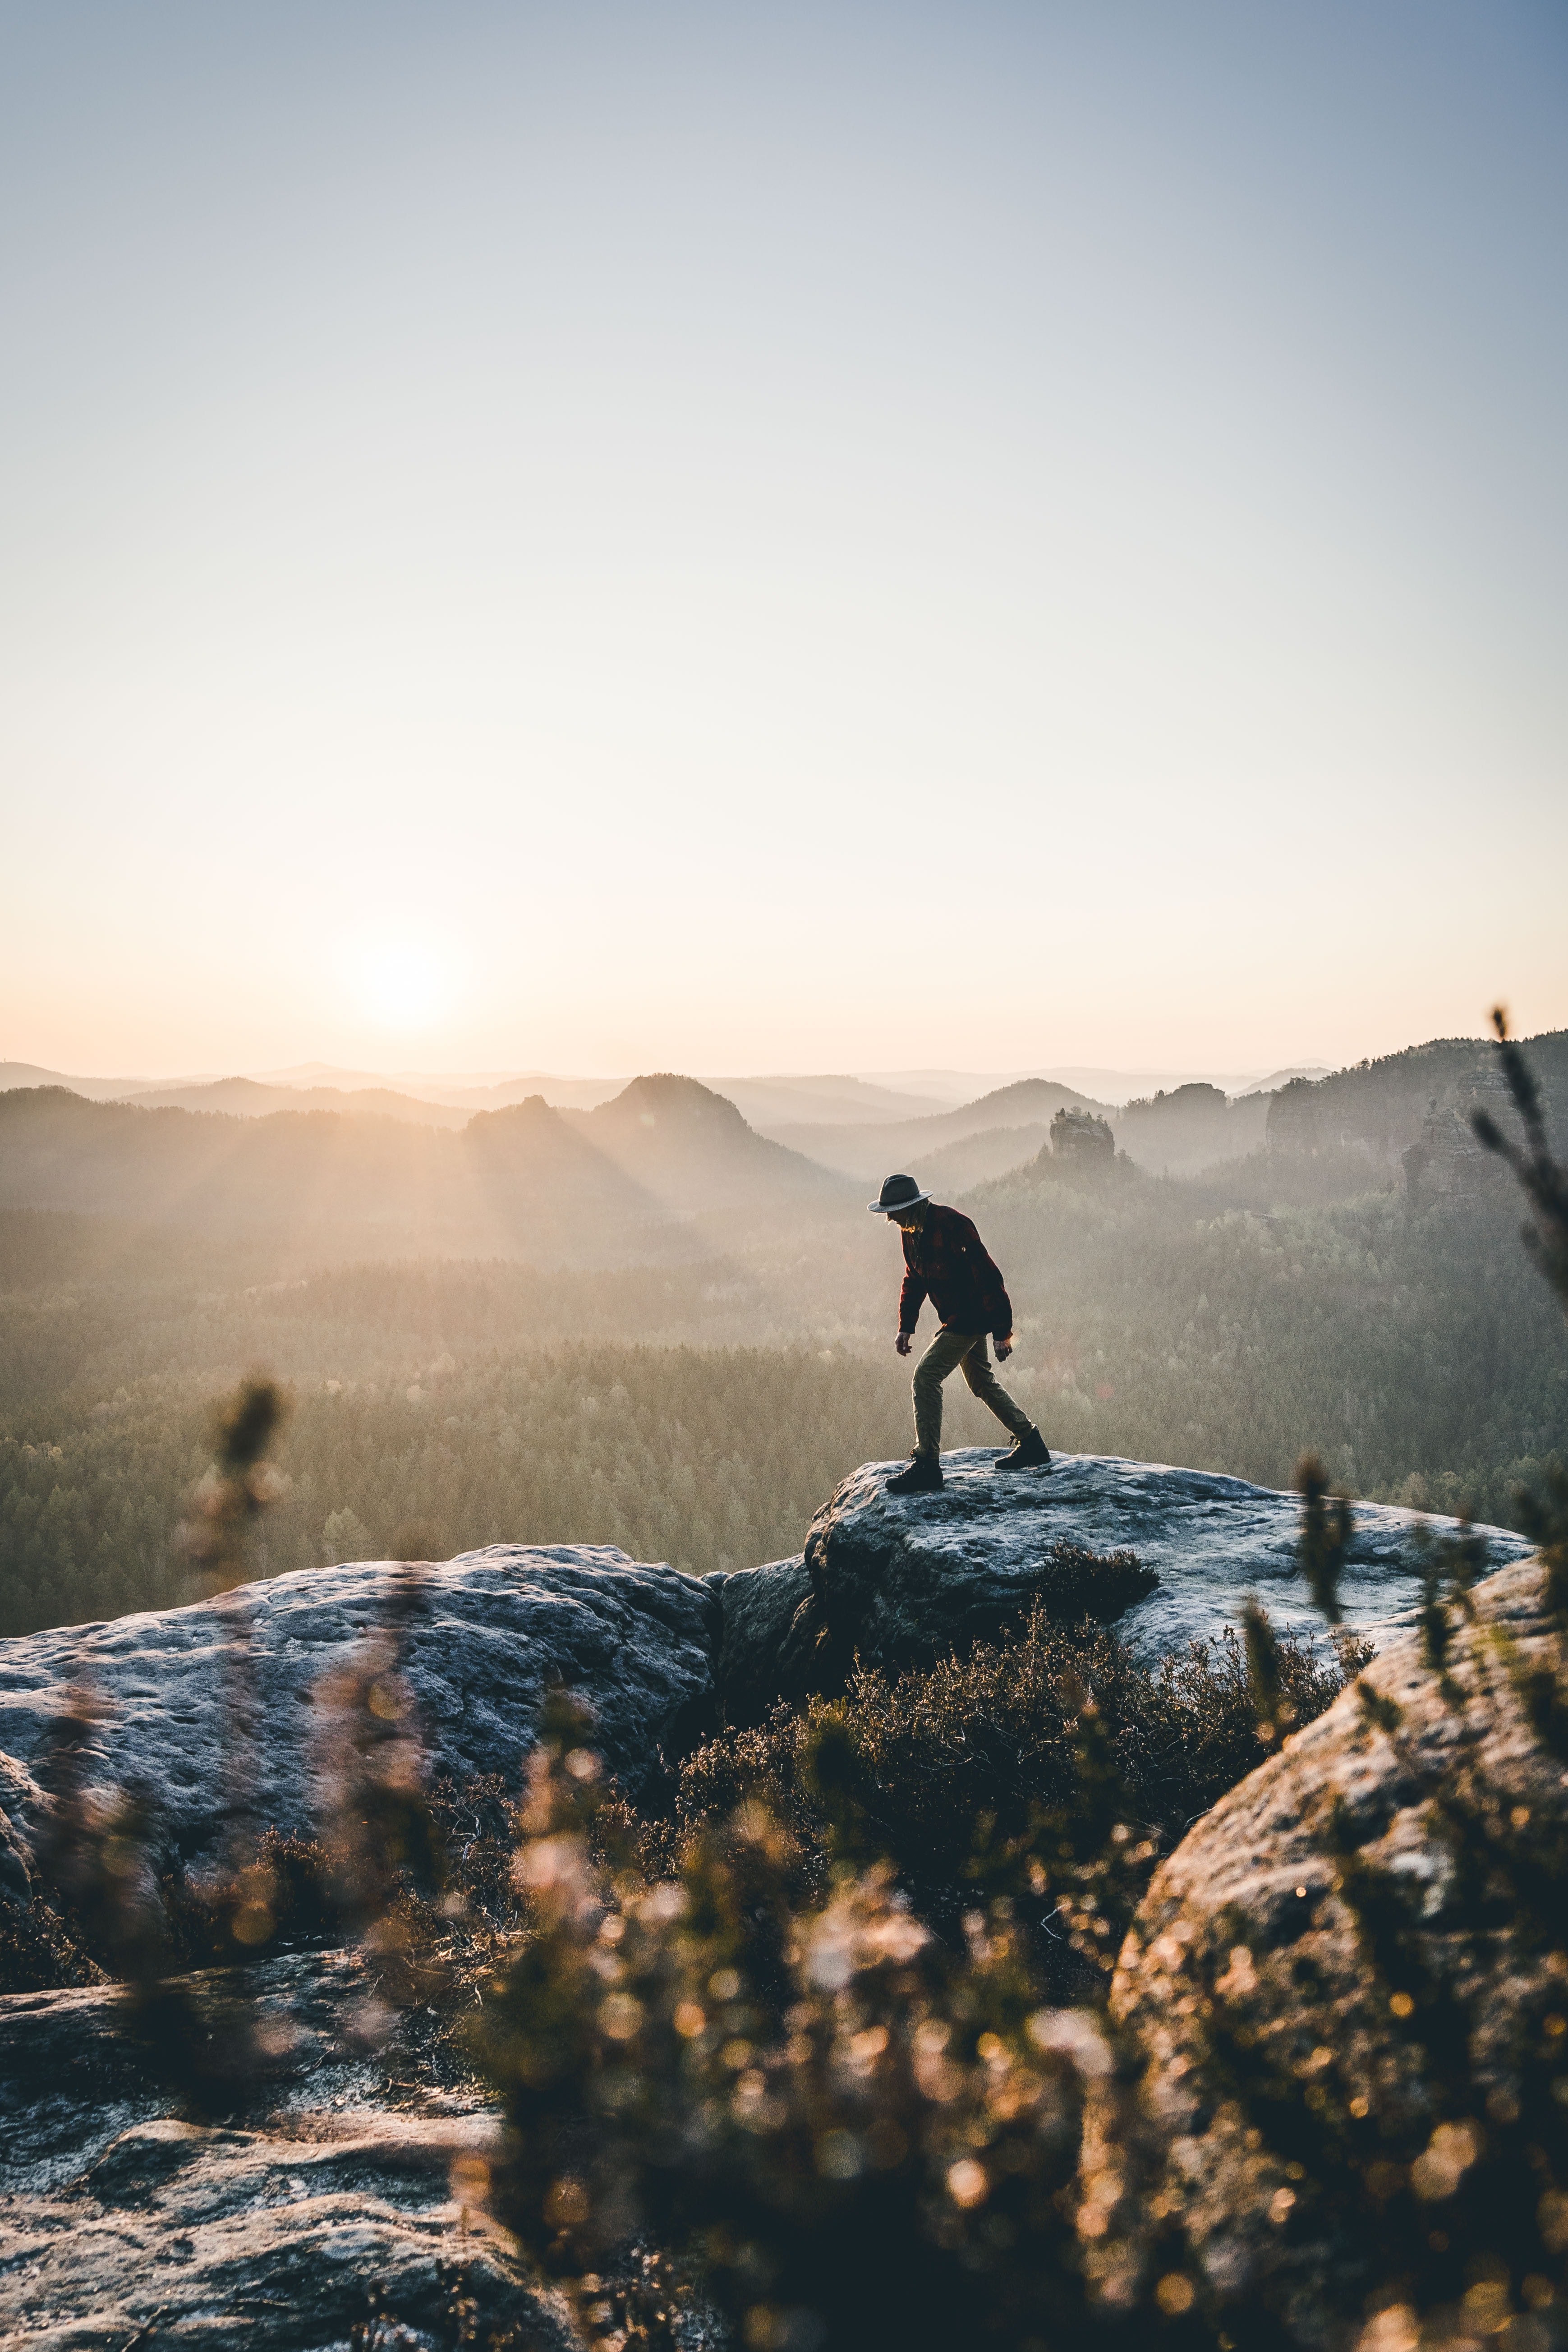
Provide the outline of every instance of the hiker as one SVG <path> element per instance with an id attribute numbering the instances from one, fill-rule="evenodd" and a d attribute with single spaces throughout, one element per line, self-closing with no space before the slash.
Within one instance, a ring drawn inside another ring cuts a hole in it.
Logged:
<path id="1" fill-rule="evenodd" d="M 994 1466 L 1008 1471 L 1050 1466 L 1051 1456 L 1038 1430 L 997 1381 L 987 1355 L 987 1336 L 994 1336 L 997 1360 L 1005 1360 L 1013 1349 L 1013 1313 L 999 1270 L 987 1254 L 973 1222 L 952 1208 L 937 1203 L 907 1174 L 889 1175 L 869 1210 L 899 1224 L 906 1267 L 900 1296 L 897 1353 L 907 1357 L 922 1303 L 928 1296 L 942 1321 L 914 1370 L 912 1387 L 916 1443 L 909 1467 L 888 1481 L 888 1493 L 928 1493 L 942 1489 L 941 1444 L 943 1381 L 961 1364 L 969 1388 L 1013 1434 L 1015 1445 Z"/>

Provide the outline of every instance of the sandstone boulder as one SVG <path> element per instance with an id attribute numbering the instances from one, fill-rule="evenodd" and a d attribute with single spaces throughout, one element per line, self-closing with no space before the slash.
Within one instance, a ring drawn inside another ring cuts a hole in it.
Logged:
<path id="1" fill-rule="evenodd" d="M 989 1449 L 945 1454 L 941 1494 L 897 1497 L 886 1489 L 898 1463 L 867 1464 L 843 1483 L 810 1526 L 801 1563 L 782 1563 L 726 1580 L 721 1701 L 728 1710 L 767 1688 L 772 1655 L 778 1691 L 833 1687 L 851 1659 L 890 1670 L 925 1663 L 952 1646 L 994 1634 L 1039 1596 L 1051 1614 L 1112 1622 L 1150 1659 L 1237 1623 L 1244 1596 L 1258 1591 L 1280 1630 L 1318 1631 L 1320 1625 L 1297 1565 L 1300 1498 L 1224 1475 L 1106 1457 L 1058 1455 L 1051 1469 L 999 1475 Z M 1342 1596 L 1348 1622 L 1368 1630 L 1389 1625 L 1419 1598 L 1418 1514 L 1361 1503 Z M 1530 1548 L 1520 1535 L 1483 1528 L 1493 1565 L 1521 1557 Z M 1136 1563 L 1087 1578 L 1074 1554 L 1135 1554 Z M 777 1630 L 791 1595 L 800 1592 L 803 1569 L 810 1598 L 795 1608 L 782 1645 Z"/>
<path id="2" fill-rule="evenodd" d="M 314 1695 L 324 1675 L 405 1609 L 405 1666 L 434 1768 L 460 1777 L 520 1771 L 547 1684 L 560 1678 L 590 1703 L 606 1763 L 635 1794 L 658 1769 L 659 1748 L 685 1745 L 709 1721 L 721 1604 L 703 1581 L 606 1548 L 494 1546 L 411 1574 L 397 1563 L 368 1563 L 306 1570 L 242 1588 L 221 1601 L 17 1638 L 0 1644 L 0 1749 L 12 1761 L 0 1780 L 0 1806 L 19 1828 L 30 1822 L 29 1776 L 85 1685 L 103 1702 L 80 1763 L 89 1785 L 144 1787 L 152 1794 L 168 1849 L 197 1862 L 217 1850 L 237 1811 L 291 1832 L 308 1829 L 317 1811 Z M 237 1714 L 250 1718 L 237 1738 Z"/>
<path id="3" fill-rule="evenodd" d="M 1474 1623 L 1457 1636 L 1443 1672 L 1425 1663 L 1419 1633 L 1397 1635 L 1352 1688 L 1200 1821 L 1157 1874 L 1120 1956 L 1111 2010 L 1140 2057 L 1143 2134 L 1106 2105 L 1090 2124 L 1086 2210 L 1096 2213 L 1089 2257 L 1112 2300 L 1126 2301 L 1150 2266 L 1184 2268 L 1212 2304 L 1304 2347 L 1416 2340 L 1414 2325 L 1371 2315 L 1408 2289 L 1423 2306 L 1451 2305 L 1452 2336 L 1492 2338 L 1533 2273 L 1550 2301 L 1552 2255 L 1568 2248 L 1568 1743 L 1562 1727 L 1565 1642 L 1538 1560 L 1507 1566 L 1476 1589 Z M 1506 2342 L 1556 2342 L 1525 2314 Z M 1543 1714 L 1555 1678 L 1557 1727 Z"/>

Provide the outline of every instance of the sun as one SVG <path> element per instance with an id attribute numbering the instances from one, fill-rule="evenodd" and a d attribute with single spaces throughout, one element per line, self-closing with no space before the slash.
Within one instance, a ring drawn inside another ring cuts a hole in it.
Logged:
<path id="1" fill-rule="evenodd" d="M 438 1022 L 455 994 L 456 976 L 452 959 L 437 945 L 416 939 L 395 935 L 365 942 L 353 961 L 354 991 L 364 1012 L 384 1028 L 404 1033 L 427 1031 Z"/>

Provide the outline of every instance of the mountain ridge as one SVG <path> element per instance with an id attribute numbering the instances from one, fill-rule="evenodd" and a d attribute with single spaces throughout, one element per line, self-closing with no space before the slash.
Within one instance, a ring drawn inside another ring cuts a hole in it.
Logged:
<path id="1" fill-rule="evenodd" d="M 919 1176 L 921 1163 L 943 1149 L 991 1132 L 1030 1127 L 1047 1129 L 1050 1118 L 1062 1108 L 1080 1108 L 1097 1116 L 1115 1116 L 1107 1107 L 1056 1082 L 1031 1078 L 1015 1081 L 955 1109 L 891 1125 L 837 1129 L 818 1126 L 788 1126 L 773 1129 L 773 1139 L 863 1182 L 875 1183 L 896 1168 Z"/>
<path id="2" fill-rule="evenodd" d="M 701 1216 L 742 1229 L 852 1197 L 834 1172 L 754 1133 L 733 1106 L 691 1079 L 638 1079 L 599 1112 L 558 1111 L 537 1095 L 495 1111 L 475 1113 L 458 1129 L 362 1111 L 287 1109 L 248 1118 L 224 1111 L 92 1102 L 64 1088 L 14 1089 L 0 1095 L 0 1207 L 64 1209 L 201 1230 L 264 1234 L 303 1253 L 406 1252 L 530 1257 L 543 1265 L 689 1254 L 691 1220 Z"/>

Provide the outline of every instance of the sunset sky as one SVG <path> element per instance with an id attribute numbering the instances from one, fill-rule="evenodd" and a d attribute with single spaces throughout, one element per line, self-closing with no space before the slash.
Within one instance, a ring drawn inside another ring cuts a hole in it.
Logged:
<path id="1" fill-rule="evenodd" d="M 1068 1062 L 1256 1071 L 1479 1029 L 1500 995 L 1523 1030 L 1568 1025 L 1568 15 L 1557 0 L 1138 0 L 511 5 L 0 5 L 0 1055 L 85 1072 L 255 1069 L 317 1056 L 376 1068 L 1013 1068 Z"/>

